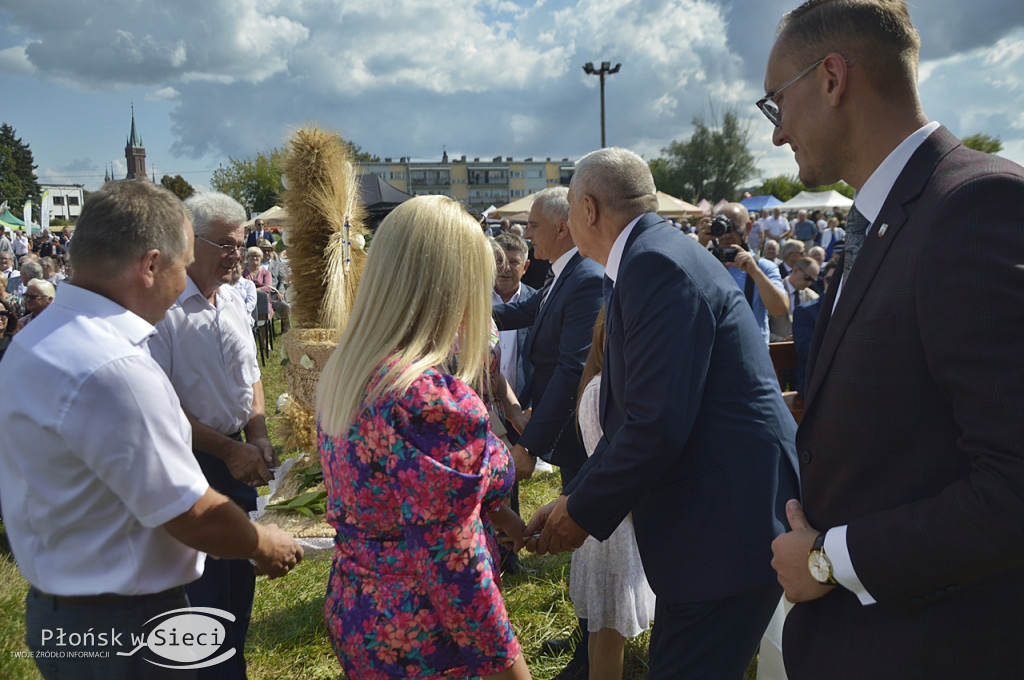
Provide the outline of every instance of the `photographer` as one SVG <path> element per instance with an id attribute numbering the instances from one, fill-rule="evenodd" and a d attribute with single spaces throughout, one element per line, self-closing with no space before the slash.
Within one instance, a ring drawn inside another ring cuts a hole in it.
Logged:
<path id="1" fill-rule="evenodd" d="M 750 222 L 748 210 L 740 203 L 729 203 L 722 208 L 714 218 L 706 217 L 701 219 L 698 229 L 699 239 L 726 267 L 744 293 L 766 342 L 769 342 L 768 315 L 784 315 L 788 313 L 789 305 L 778 267 L 770 261 L 763 258 L 756 259 L 747 249 L 745 235 Z"/>

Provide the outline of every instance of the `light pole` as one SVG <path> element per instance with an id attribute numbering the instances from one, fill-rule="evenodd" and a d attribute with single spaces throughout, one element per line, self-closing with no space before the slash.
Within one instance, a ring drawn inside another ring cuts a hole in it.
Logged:
<path id="1" fill-rule="evenodd" d="M 593 62 L 588 62 L 582 67 L 586 74 L 597 75 L 600 77 L 600 94 L 601 116 L 601 148 L 606 147 L 605 124 L 605 106 L 604 102 L 605 76 L 617 73 L 621 67 L 621 63 L 616 64 L 612 69 L 609 61 L 601 62 L 601 68 L 595 69 Z"/>

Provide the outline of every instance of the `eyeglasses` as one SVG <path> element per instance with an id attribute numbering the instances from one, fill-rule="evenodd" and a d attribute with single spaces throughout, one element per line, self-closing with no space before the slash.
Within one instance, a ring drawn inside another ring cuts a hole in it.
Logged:
<path id="1" fill-rule="evenodd" d="M 245 248 L 244 244 L 240 245 L 228 244 L 220 244 L 200 236 L 196 236 L 195 238 L 219 249 L 222 257 L 226 257 L 241 251 Z"/>
<path id="2" fill-rule="evenodd" d="M 756 105 L 775 127 L 781 127 L 781 112 L 776 102 L 774 101 L 774 97 L 787 87 L 811 72 L 816 68 L 823 63 L 826 57 L 821 58 L 776 89 L 769 92 L 762 98 L 756 102 Z"/>
<path id="3" fill-rule="evenodd" d="M 21 297 L 25 300 L 32 300 L 49 299 L 49 296 L 42 295 L 36 294 L 26 293 Z"/>

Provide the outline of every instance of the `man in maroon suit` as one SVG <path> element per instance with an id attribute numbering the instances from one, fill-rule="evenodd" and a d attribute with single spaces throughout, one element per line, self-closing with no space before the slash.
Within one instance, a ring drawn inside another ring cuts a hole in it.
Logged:
<path id="1" fill-rule="evenodd" d="M 775 126 L 773 142 L 792 146 L 804 184 L 815 187 L 844 179 L 858 190 L 848 222 L 844 259 L 823 301 L 809 357 L 805 413 L 797 437 L 803 505 L 794 500 L 786 507 L 792 529 L 775 540 L 773 564 L 794 607 L 786 622 L 783 651 L 790 680 L 886 678 L 1024 678 L 1024 615 L 1024 353 L 1020 339 L 1024 338 L 1024 169 L 1003 159 L 967 149 L 946 129 L 927 120 L 920 106 L 916 84 L 919 41 L 904 0 L 810 0 L 784 17 L 765 74 L 766 97 L 757 104 Z"/>

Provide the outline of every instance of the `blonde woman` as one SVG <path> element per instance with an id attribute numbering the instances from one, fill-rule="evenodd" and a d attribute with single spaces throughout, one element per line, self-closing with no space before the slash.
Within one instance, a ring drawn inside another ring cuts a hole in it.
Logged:
<path id="1" fill-rule="evenodd" d="M 321 377 L 318 392 L 318 440 L 328 494 L 327 519 L 337 531 L 336 548 L 324 607 L 330 640 L 349 679 L 386 677 L 529 679 L 529 674 L 501 598 L 493 527 L 521 543 L 523 522 L 502 502 L 515 480 L 509 451 L 489 430 L 487 410 L 479 397 L 486 375 L 490 313 L 489 289 L 496 273 L 492 253 L 477 224 L 457 203 L 441 196 L 411 198 L 390 214 L 376 232 L 350 319 Z M 452 350 L 458 335 L 457 362 Z"/>

